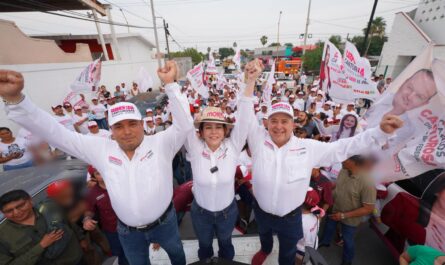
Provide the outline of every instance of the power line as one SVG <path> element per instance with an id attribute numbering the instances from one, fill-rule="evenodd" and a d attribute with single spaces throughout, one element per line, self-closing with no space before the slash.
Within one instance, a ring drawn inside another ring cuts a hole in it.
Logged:
<path id="1" fill-rule="evenodd" d="M 98 20 L 82 17 L 78 17 L 70 15 L 57 13 L 55 12 L 42 10 L 25 7 L 7 3 L 4 3 L 0 2 L 0 5 L 18 8 L 29 11 L 36 11 L 48 14 L 65 17 L 81 20 L 92 22 L 96 22 L 104 24 L 119 26 L 126 27 L 140 28 L 147 29 L 153 29 L 153 27 L 149 27 L 134 25 L 129 25 L 117 22 L 112 23 L 98 19 Z"/>
<path id="2" fill-rule="evenodd" d="M 108 0 L 103 0 L 106 2 L 122 10 L 124 10 L 128 13 L 134 16 L 146 21 L 150 23 L 153 23 L 153 21 L 149 20 L 148 19 L 137 14 L 123 7 L 112 2 Z"/>

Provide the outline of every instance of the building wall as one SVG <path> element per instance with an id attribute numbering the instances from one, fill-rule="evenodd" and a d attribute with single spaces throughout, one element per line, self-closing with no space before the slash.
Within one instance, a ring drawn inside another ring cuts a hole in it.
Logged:
<path id="1" fill-rule="evenodd" d="M 63 99 L 69 91 L 70 84 L 84 68 L 88 64 L 84 63 L 58 63 L 56 64 L 31 64 L 9 65 L 0 65 L 0 69 L 8 69 L 22 72 L 25 79 L 25 93 L 33 102 L 46 111 L 52 113 L 50 105 L 57 103 L 62 103 Z M 102 65 L 102 80 L 101 84 L 105 85 L 110 92 L 114 90 L 115 85 L 125 82 L 127 87 L 131 87 L 131 81 L 137 80 L 139 70 L 141 66 L 145 67 L 150 74 L 151 72 L 154 82 L 154 90 L 159 88 L 160 82 L 156 75 L 157 64 L 157 60 L 140 60 L 142 59 L 133 62 L 125 61 L 105 61 Z M 6 118 L 5 113 L 2 109 L 0 112 L 0 126 L 6 126 L 11 128 L 17 133 L 18 126 L 14 123 Z M 92 95 L 85 94 L 90 104 Z M 3 103 L 0 103 L 0 108 L 3 109 Z"/>
<path id="2" fill-rule="evenodd" d="M 433 41 L 437 44 L 445 44 L 445 36 L 444 32 L 445 26 L 445 5 L 443 0 L 420 0 L 414 19 L 414 20 Z"/>
<path id="3" fill-rule="evenodd" d="M 91 54 L 87 45 L 80 44 L 76 45 L 76 53 L 66 53 L 61 49 L 57 45 L 54 41 L 50 40 L 36 39 L 30 38 L 23 33 L 12 21 L 0 20 L 0 31 L 2 35 L 0 39 L 0 65 L 9 64 L 26 64 L 49 63 L 81 62 L 87 62 L 92 60 Z"/>
<path id="4" fill-rule="evenodd" d="M 410 62 L 409 58 L 418 55 L 427 45 L 429 40 L 420 32 L 416 28 L 412 23 L 414 23 L 405 13 L 397 13 L 387 42 L 384 45 L 377 70 L 376 69 L 376 74 L 384 74 L 386 68 L 386 76 L 395 78 L 401 71 Z"/>
<path id="5" fill-rule="evenodd" d="M 76 47 L 78 43 L 87 44 L 91 53 L 99 54 L 103 53 L 103 50 L 97 39 L 71 39 L 69 40 L 61 40 L 57 41 L 60 48 L 63 50 L 68 53 L 72 53 L 76 51 Z M 114 60 L 114 55 L 110 43 L 106 43 L 105 45 L 108 53 L 108 56 L 110 60 Z M 98 56 L 94 56 L 92 57 L 96 57 Z"/>
<path id="6" fill-rule="evenodd" d="M 147 45 L 137 38 L 133 37 L 129 38 L 118 38 L 119 51 L 121 56 L 121 59 L 130 61 L 133 60 L 137 61 L 144 60 L 152 60 L 152 51 L 154 51 L 147 46 Z"/>

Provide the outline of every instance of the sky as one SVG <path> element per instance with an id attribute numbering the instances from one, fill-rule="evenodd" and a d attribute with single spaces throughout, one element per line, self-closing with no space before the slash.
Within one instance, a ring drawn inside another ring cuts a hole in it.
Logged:
<path id="1" fill-rule="evenodd" d="M 268 38 L 268 43 L 277 42 L 279 13 L 282 11 L 279 30 L 279 39 L 282 44 L 290 42 L 294 45 L 301 45 L 304 41 L 298 37 L 305 29 L 309 0 L 153 0 L 157 18 L 157 27 L 162 26 L 162 17 L 168 22 L 171 35 L 176 42 L 170 41 L 170 51 L 177 51 L 189 47 L 194 47 L 203 52 L 207 52 L 207 47 L 216 50 L 221 47 L 231 47 L 235 41 L 241 49 L 252 49 L 261 47 L 260 38 L 265 34 Z M 314 43 L 320 40 L 326 40 L 332 35 L 340 35 L 344 38 L 362 34 L 362 30 L 367 24 L 375 0 L 312 0 L 308 32 L 313 37 L 308 39 L 308 43 Z M 24 13 L 0 13 L 0 19 L 14 21 L 25 34 L 35 35 L 64 34 L 97 34 L 94 22 L 83 21 L 70 18 L 35 12 Z M 114 21 L 138 26 L 153 27 L 153 22 L 151 14 L 150 0 L 99 0 L 99 2 L 112 5 L 112 16 Z M 395 13 L 401 11 L 410 11 L 418 6 L 419 0 L 379 0 L 375 16 L 383 16 L 387 23 L 387 34 L 389 34 Z M 117 33 L 137 32 L 154 43 L 154 30 L 114 26 Z M 157 30 L 161 50 L 165 50 L 166 45 L 164 32 L 162 28 Z M 110 33 L 110 27 L 106 24 L 101 24 L 102 33 Z M 74 11 L 85 15 L 87 11 Z"/>

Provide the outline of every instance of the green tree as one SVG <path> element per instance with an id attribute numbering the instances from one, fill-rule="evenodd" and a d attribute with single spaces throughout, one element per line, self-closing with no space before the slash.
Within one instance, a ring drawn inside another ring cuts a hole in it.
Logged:
<path id="1" fill-rule="evenodd" d="M 320 69 L 320 65 L 322 57 L 322 55 L 324 47 L 324 43 L 320 41 L 316 43 L 317 47 L 314 50 L 306 51 L 302 59 L 304 64 L 303 66 L 306 71 L 317 71 Z"/>
<path id="2" fill-rule="evenodd" d="M 275 43 L 271 43 L 268 47 L 272 47 L 281 46 L 281 44 L 279 43 L 273 42 Z"/>
<path id="3" fill-rule="evenodd" d="M 232 48 L 219 48 L 220 59 L 223 60 L 229 56 L 234 55 L 235 53 L 234 49 Z"/>
<path id="4" fill-rule="evenodd" d="M 267 44 L 268 40 L 268 37 L 264 35 L 260 38 L 260 41 L 263 47 Z"/>
<path id="5" fill-rule="evenodd" d="M 363 55 L 367 55 L 370 48 L 370 46 L 373 41 L 374 37 L 378 37 L 380 39 L 384 39 L 385 35 L 386 27 L 386 22 L 383 17 L 376 17 L 372 22 L 368 38 L 369 38 L 367 45 L 367 47 Z M 367 27 L 363 29 L 364 34 L 366 34 Z"/>
<path id="6" fill-rule="evenodd" d="M 173 52 L 170 53 L 171 58 L 184 57 L 191 57 L 193 64 L 195 65 L 201 62 L 204 58 L 204 53 L 203 55 L 200 51 L 199 53 L 195 48 L 187 48 L 183 51 Z"/>

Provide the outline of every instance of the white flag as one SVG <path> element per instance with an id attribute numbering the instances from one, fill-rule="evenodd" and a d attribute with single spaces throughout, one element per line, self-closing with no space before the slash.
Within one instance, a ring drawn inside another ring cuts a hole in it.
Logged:
<path id="1" fill-rule="evenodd" d="M 140 67 L 140 70 L 139 70 L 137 82 L 139 90 L 143 92 L 147 92 L 148 89 L 153 87 L 153 80 L 151 76 L 148 72 L 144 67 Z"/>
<path id="2" fill-rule="evenodd" d="M 207 99 L 209 96 L 208 86 L 207 88 L 203 83 L 203 79 L 204 71 L 202 62 L 201 62 L 189 71 L 188 71 L 187 75 L 187 79 L 189 80 L 191 85 L 203 98 Z"/>
<path id="3" fill-rule="evenodd" d="M 272 64 L 271 70 L 269 74 L 267 81 L 266 79 L 266 83 L 262 96 L 262 100 L 264 103 L 269 104 L 271 101 L 272 91 L 273 83 L 274 85 L 276 81 L 274 77 L 275 71 L 275 61 L 273 61 Z"/>
<path id="4" fill-rule="evenodd" d="M 241 64 L 241 57 L 240 50 L 241 49 L 237 48 L 235 55 L 234 55 L 232 60 L 235 64 L 238 70 L 239 68 L 240 70 Z"/>
<path id="5" fill-rule="evenodd" d="M 101 59 L 99 58 L 93 62 L 88 65 L 73 82 L 70 87 L 72 91 L 87 91 L 92 92 L 96 91 L 96 90 L 101 78 Z"/>

